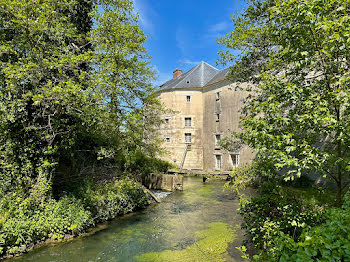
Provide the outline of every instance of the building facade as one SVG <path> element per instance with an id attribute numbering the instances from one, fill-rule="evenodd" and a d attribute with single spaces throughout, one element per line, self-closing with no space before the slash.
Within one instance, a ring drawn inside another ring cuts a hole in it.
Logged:
<path id="1" fill-rule="evenodd" d="M 230 135 L 232 131 L 239 131 L 239 124 L 240 110 L 248 93 L 247 91 L 242 91 L 236 84 L 226 80 L 226 75 L 229 69 L 219 70 L 204 62 L 201 63 L 185 73 L 178 69 L 174 71 L 173 78 L 159 87 L 159 98 L 161 102 L 167 110 L 162 117 L 164 120 L 160 132 L 164 142 L 163 146 L 166 152 L 162 158 L 174 164 L 181 169 L 215 171 L 225 171 L 232 170 L 240 165 L 248 163 L 253 159 L 254 155 L 251 149 L 244 147 L 235 152 L 229 152 L 220 147 L 219 143 L 222 138 Z"/>

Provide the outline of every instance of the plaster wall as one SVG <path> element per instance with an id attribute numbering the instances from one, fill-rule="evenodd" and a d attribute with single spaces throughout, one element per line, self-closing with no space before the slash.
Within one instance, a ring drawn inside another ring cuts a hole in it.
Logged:
<path id="1" fill-rule="evenodd" d="M 203 153 L 203 170 L 231 170 L 235 168 L 235 163 L 233 163 L 232 155 L 238 155 L 239 161 L 239 166 L 249 163 L 254 158 L 254 154 L 252 150 L 246 146 L 235 152 L 228 152 L 216 144 L 216 135 L 220 135 L 221 139 L 230 135 L 232 131 L 239 132 L 239 123 L 243 101 L 249 93 L 240 89 L 236 83 L 225 82 L 221 82 L 205 87 L 203 90 Z M 221 155 L 221 169 L 217 167 L 216 155 Z"/>
<path id="2" fill-rule="evenodd" d="M 202 142 L 203 112 L 203 103 L 201 90 L 191 89 L 182 89 L 180 90 L 166 90 L 159 94 L 159 98 L 165 108 L 172 110 L 163 115 L 164 123 L 161 127 L 161 135 L 164 142 L 163 147 L 167 152 L 163 158 L 181 168 L 182 161 L 185 159 L 182 168 L 187 169 L 203 169 L 203 151 Z M 185 143 L 185 133 L 191 134 L 191 143 Z M 191 118 L 191 126 L 185 126 L 185 118 Z M 186 151 L 186 156 L 184 159 L 184 155 L 187 145 L 190 145 L 190 150 Z M 187 101 L 189 95 L 191 101 Z"/>
<path id="3" fill-rule="evenodd" d="M 254 154 L 252 150 L 246 146 L 235 152 L 228 152 L 220 147 L 217 143 L 216 135 L 219 135 L 221 139 L 230 135 L 232 131 L 239 131 L 239 123 L 243 101 L 249 93 L 238 88 L 247 86 L 239 86 L 235 83 L 231 83 L 227 81 L 222 81 L 202 88 L 192 89 L 174 89 L 164 90 L 159 94 L 159 98 L 164 107 L 171 111 L 167 112 L 162 116 L 164 123 L 161 127 L 161 135 L 163 139 L 163 148 L 168 152 L 162 157 L 166 160 L 174 164 L 179 168 L 196 170 L 195 169 L 212 171 L 217 170 L 225 171 L 229 170 L 233 170 L 236 166 L 234 162 L 235 158 L 239 158 L 239 166 L 249 163 L 254 158 Z M 185 138 L 186 133 L 191 134 L 191 143 L 186 143 Z M 191 118 L 191 126 L 185 126 L 185 118 Z M 218 163 L 217 156 L 220 156 L 222 166 L 218 169 Z M 190 145 L 191 149 L 186 151 L 187 145 Z M 189 95 L 190 102 L 187 101 Z M 182 167 L 183 158 L 185 160 Z M 187 152 L 184 158 L 185 151 Z"/>

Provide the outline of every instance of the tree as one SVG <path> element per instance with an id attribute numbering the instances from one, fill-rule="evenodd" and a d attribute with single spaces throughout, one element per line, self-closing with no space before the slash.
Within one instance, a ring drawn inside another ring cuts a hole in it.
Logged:
<path id="1" fill-rule="evenodd" d="M 44 201 L 50 191 L 53 181 L 67 180 L 72 173 L 79 173 L 83 167 L 112 164 L 116 168 L 123 169 L 123 163 L 118 165 L 118 156 L 127 153 L 129 146 L 138 147 L 148 152 L 156 147 L 142 138 L 142 132 L 149 127 L 142 121 L 144 105 L 157 106 L 150 83 L 154 76 L 143 44 L 147 38 L 138 25 L 138 16 L 134 14 L 132 1 L 118 0 L 95 1 L 85 0 L 46 0 L 40 1 L 0 0 L 0 188 L 1 194 L 11 191 L 18 191 L 23 197 L 34 194 L 37 201 Z M 59 171 L 61 166 L 68 174 L 61 178 Z"/>
<path id="2" fill-rule="evenodd" d="M 336 183 L 337 187 L 337 206 L 341 205 L 343 192 L 348 188 L 350 167 L 350 109 L 349 105 L 350 93 L 350 0 L 341 1 L 333 0 L 251 0 L 243 13 L 233 18 L 234 30 L 218 41 L 229 49 L 221 52 L 221 63 L 236 62 L 230 69 L 229 79 L 239 82 L 249 81 L 254 92 L 248 97 L 241 120 L 241 125 L 244 131 L 238 135 L 244 142 L 256 150 L 258 158 L 273 160 L 274 166 L 286 180 L 297 178 L 304 172 L 314 171 Z M 239 55 L 234 56 L 230 49 L 237 49 L 241 51 Z"/>
<path id="3" fill-rule="evenodd" d="M 8 190 L 16 190 L 25 195 L 40 191 L 38 198 L 45 197 L 48 190 L 53 171 L 58 161 L 58 151 L 69 144 L 70 139 L 75 135 L 74 131 L 82 118 L 82 111 L 87 101 L 84 91 L 88 79 L 87 68 L 92 52 L 90 48 L 78 49 L 81 45 L 86 46 L 87 40 L 87 33 L 91 28 L 91 19 L 85 22 L 75 21 L 75 16 L 86 17 L 92 7 L 78 9 L 78 1 L 13 1 L 0 1 L 0 26 L 1 30 L 0 41 L 0 94 L 1 117 L 0 124 L 0 134 L 1 191 L 6 194 Z"/>

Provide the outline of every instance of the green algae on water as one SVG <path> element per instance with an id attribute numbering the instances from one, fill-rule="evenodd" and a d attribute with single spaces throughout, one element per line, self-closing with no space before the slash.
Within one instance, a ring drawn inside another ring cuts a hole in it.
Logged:
<path id="1" fill-rule="evenodd" d="M 234 240 L 234 232 L 232 228 L 227 224 L 219 222 L 209 223 L 209 229 L 204 230 L 196 233 L 196 237 L 202 240 L 200 240 L 182 250 L 167 250 L 160 252 L 156 252 L 146 253 L 136 257 L 137 261 L 148 262 L 164 262 L 169 261 L 180 262 L 190 262 L 197 261 L 204 262 L 208 261 L 223 262 L 225 261 L 224 256 L 227 252 L 228 244 Z"/>
<path id="2" fill-rule="evenodd" d="M 195 189 L 190 190 L 192 191 L 185 192 L 185 199 L 187 204 L 194 204 L 198 202 L 205 203 L 209 203 L 213 204 L 217 203 L 217 200 L 213 199 L 212 196 L 215 192 L 215 188 L 214 185 L 210 184 L 204 184 L 203 186 Z"/>

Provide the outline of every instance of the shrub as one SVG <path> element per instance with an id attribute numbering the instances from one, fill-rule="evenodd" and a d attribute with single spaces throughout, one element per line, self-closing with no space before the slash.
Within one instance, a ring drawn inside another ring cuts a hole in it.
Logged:
<path id="1" fill-rule="evenodd" d="M 129 178 L 122 179 L 117 179 L 111 182 L 103 184 L 94 183 L 92 180 L 81 185 L 79 192 L 75 197 L 71 195 L 62 197 L 58 200 L 48 198 L 43 202 L 38 202 L 30 196 L 26 198 L 21 197 L 15 193 L 9 194 L 0 200 L 0 257 L 12 255 L 24 252 L 40 242 L 48 239 L 55 240 L 63 239 L 67 235 L 77 235 L 96 223 L 115 218 L 116 216 L 124 214 L 146 206 L 149 202 L 148 195 L 143 191 L 143 187 Z"/>
<path id="2" fill-rule="evenodd" d="M 64 197 L 58 201 L 51 199 L 46 202 L 44 206 L 39 206 L 33 205 L 30 198 L 23 199 L 13 196 L 2 200 L 0 205 L 1 207 L 0 236 L 0 255 L 9 255 L 23 252 L 35 244 L 48 238 L 55 239 L 59 239 L 63 238 L 65 234 L 70 234 L 74 235 L 84 230 L 91 222 L 91 216 L 90 212 L 86 211 L 80 201 L 74 198 L 68 197 Z M 5 208 L 10 206 L 12 208 Z"/>
<path id="3" fill-rule="evenodd" d="M 119 215 L 125 214 L 135 210 L 135 209 L 142 208 L 149 204 L 149 200 L 148 196 L 144 191 L 141 185 L 128 178 L 125 178 L 121 180 L 117 179 L 111 183 L 104 185 L 99 185 L 93 192 L 86 196 L 89 203 L 89 207 L 92 211 L 96 220 L 98 221 L 107 220 L 114 218 Z"/>
<path id="4" fill-rule="evenodd" d="M 271 251 L 275 250 L 275 239 L 283 234 L 296 241 L 299 239 L 303 231 L 321 223 L 324 221 L 324 212 L 322 208 L 307 206 L 299 200 L 290 195 L 284 195 L 281 187 L 273 184 L 265 184 L 260 191 L 261 195 L 243 203 L 240 212 L 244 219 L 243 228 L 245 228 L 249 239 L 254 245 L 258 249 L 266 251 Z"/>
<path id="5" fill-rule="evenodd" d="M 274 241 L 274 248 L 273 252 L 263 252 L 260 256 L 256 256 L 256 260 L 263 261 L 350 261 L 350 200 L 349 195 L 345 195 L 345 202 L 342 208 L 333 208 L 326 211 L 324 223 L 318 226 L 312 228 L 304 229 L 300 237 L 296 240 L 292 238 L 287 234 L 280 232 L 279 236 Z"/>

